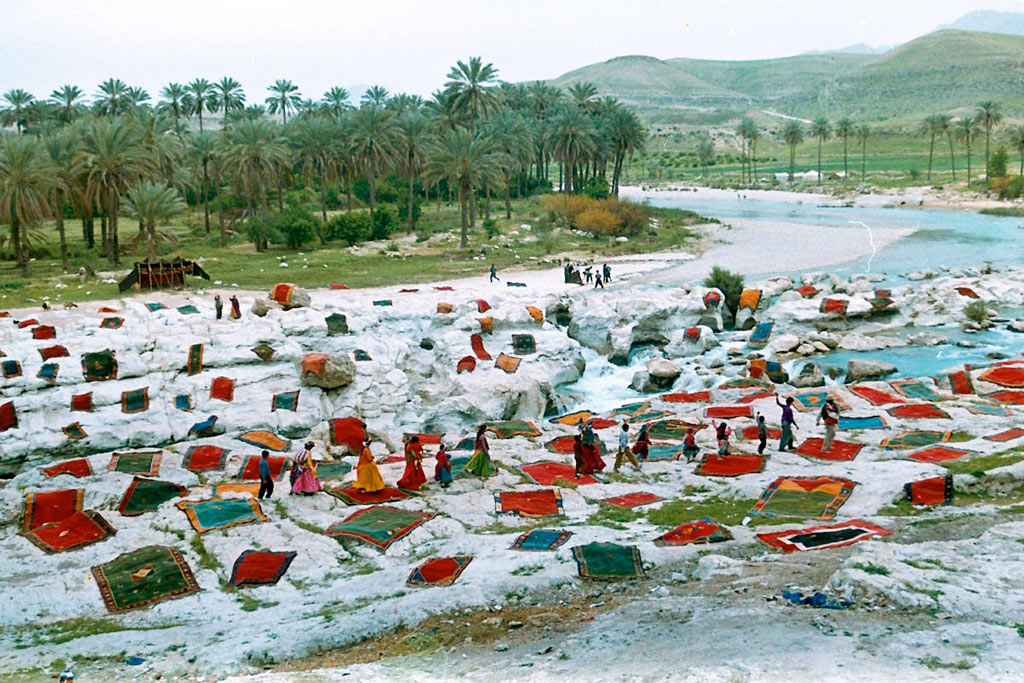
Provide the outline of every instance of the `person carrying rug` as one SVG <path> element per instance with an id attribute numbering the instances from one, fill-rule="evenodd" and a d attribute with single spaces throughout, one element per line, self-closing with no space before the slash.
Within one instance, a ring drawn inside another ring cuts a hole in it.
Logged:
<path id="1" fill-rule="evenodd" d="M 712 423 L 715 429 L 718 449 L 717 451 L 719 456 L 723 456 L 730 455 L 730 451 L 729 436 L 731 435 L 732 431 L 724 420 L 718 424 Z"/>
<path id="2" fill-rule="evenodd" d="M 316 467 L 312 457 L 313 442 L 306 442 L 304 449 L 295 456 L 292 471 L 294 477 L 291 493 L 300 493 L 306 495 L 311 495 L 322 490 L 322 486 L 316 476 Z"/>
<path id="3" fill-rule="evenodd" d="M 628 423 L 624 422 L 618 438 L 618 450 L 614 464 L 613 471 L 617 473 L 623 462 L 624 459 L 632 463 L 636 470 L 641 470 L 640 465 L 630 449 L 629 444 Z"/>
<path id="4" fill-rule="evenodd" d="M 229 316 L 232 319 L 241 319 L 240 304 L 238 299 L 236 295 L 232 295 L 229 300 L 231 305 L 231 310 Z"/>
<path id="5" fill-rule="evenodd" d="M 427 481 L 422 468 L 423 450 L 418 436 L 413 436 L 405 443 L 404 452 L 406 466 L 402 477 L 397 483 L 398 488 L 410 491 L 418 491 L 423 484 Z"/>
<path id="6" fill-rule="evenodd" d="M 491 460 L 489 452 L 489 445 L 486 436 L 487 424 L 481 424 L 478 428 L 474 443 L 474 453 L 470 461 L 465 464 L 463 468 L 463 472 L 486 478 L 492 476 L 495 472 L 495 468 Z"/>
<path id="7" fill-rule="evenodd" d="M 693 427 L 688 427 L 685 433 L 683 444 L 683 456 L 685 456 L 687 462 L 692 462 L 699 454 L 699 448 L 696 443 L 695 436 L 696 433 Z"/>
<path id="8" fill-rule="evenodd" d="M 447 488 L 453 482 L 453 478 L 451 468 L 450 459 L 444 444 L 442 442 L 436 455 L 435 475 L 434 477 L 435 481 L 439 482 L 442 488 Z"/>
<path id="9" fill-rule="evenodd" d="M 650 439 L 648 432 L 648 424 L 642 425 L 636 441 L 633 447 L 632 451 L 638 458 L 640 462 L 646 461 L 649 455 Z"/>
<path id="10" fill-rule="evenodd" d="M 826 452 L 830 451 L 835 437 L 839 422 L 840 412 L 835 400 L 830 396 L 822 406 L 816 424 L 824 423 L 824 438 L 822 446 L 822 452 Z"/>
<path id="11" fill-rule="evenodd" d="M 261 500 L 265 498 L 268 499 L 272 497 L 274 489 L 274 484 L 269 463 L 269 451 L 263 449 L 261 453 L 261 458 L 259 462 L 259 470 L 260 486 L 257 499 Z"/>
<path id="12" fill-rule="evenodd" d="M 597 438 L 591 420 L 580 423 L 580 435 L 584 461 L 586 466 L 585 473 L 590 474 L 603 471 L 606 465 L 599 453 Z"/>
<path id="13" fill-rule="evenodd" d="M 373 493 L 385 489 L 386 485 L 380 473 L 370 448 L 371 440 L 367 437 L 360 452 L 356 468 L 357 479 L 352 486 L 366 493 Z"/>
<path id="14" fill-rule="evenodd" d="M 779 450 L 784 452 L 787 448 L 793 448 L 795 444 L 793 431 L 798 427 L 796 426 L 793 408 L 794 400 L 792 397 L 788 397 L 785 404 L 780 402 L 778 394 L 775 394 L 775 399 L 778 406 L 782 409 L 781 426 L 781 436 L 779 446 Z"/>

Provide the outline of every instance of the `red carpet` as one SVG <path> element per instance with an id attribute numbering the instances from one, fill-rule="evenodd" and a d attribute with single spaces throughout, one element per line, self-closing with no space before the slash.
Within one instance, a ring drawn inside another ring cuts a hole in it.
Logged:
<path id="1" fill-rule="evenodd" d="M 786 553 L 798 551 L 810 551 L 847 546 L 870 538 L 890 535 L 892 531 L 861 520 L 851 520 L 845 522 L 802 529 L 795 529 L 757 534 L 759 540 Z"/>
<path id="2" fill-rule="evenodd" d="M 1024 405 L 1024 391 L 1018 391 L 1007 390 L 985 396 L 986 398 L 993 399 L 1002 403 L 1006 403 L 1018 405 Z"/>
<path id="3" fill-rule="evenodd" d="M 968 287 L 964 286 L 959 286 L 955 288 L 958 293 L 965 297 L 973 299 L 980 299 L 979 295 L 972 289 Z"/>
<path id="4" fill-rule="evenodd" d="M 829 452 L 822 452 L 823 438 L 812 437 L 806 440 L 796 448 L 796 453 L 812 458 L 833 461 L 850 461 L 856 458 L 863 446 L 859 444 L 834 440 Z"/>
<path id="5" fill-rule="evenodd" d="M 721 456 L 714 454 L 708 454 L 695 470 L 695 474 L 706 476 L 738 476 L 763 471 L 765 464 L 765 456 L 757 455 L 740 454 Z"/>
<path id="6" fill-rule="evenodd" d="M 655 494 L 644 492 L 637 492 L 601 500 L 600 503 L 621 507 L 630 508 L 654 503 L 664 500 Z"/>
<path id="7" fill-rule="evenodd" d="M 904 399 L 874 388 L 864 386 L 850 385 L 845 388 L 853 393 L 874 405 L 880 406 L 897 403 L 905 403 Z"/>
<path id="8" fill-rule="evenodd" d="M 999 433 L 984 437 L 987 440 L 997 442 L 1006 442 L 1024 437 L 1024 429 L 1020 428 L 1013 428 Z"/>
<path id="9" fill-rule="evenodd" d="M 575 436 L 569 435 L 558 437 L 546 443 L 545 446 L 550 451 L 563 454 L 572 454 L 574 448 Z"/>
<path id="10" fill-rule="evenodd" d="M 721 542 L 732 539 L 732 535 L 727 529 L 705 516 L 697 521 L 685 523 L 667 532 L 653 541 L 656 546 L 671 546 L 691 544 L 701 544 Z"/>
<path id="11" fill-rule="evenodd" d="M 492 360 L 492 356 L 484 349 L 483 342 L 481 335 L 473 333 L 470 338 L 472 348 L 477 358 L 481 360 Z"/>
<path id="12" fill-rule="evenodd" d="M 537 491 L 513 491 L 494 493 L 496 512 L 517 514 L 523 517 L 541 517 L 563 514 L 561 496 L 559 492 L 551 489 Z"/>
<path id="13" fill-rule="evenodd" d="M 229 451 L 219 447 L 211 445 L 192 446 L 183 459 L 182 467 L 195 472 L 216 469 L 221 469 L 224 465 Z"/>
<path id="14" fill-rule="evenodd" d="M 83 512 L 75 512 L 59 521 L 46 524 L 26 532 L 22 534 L 38 547 L 48 553 L 62 552 L 103 540 L 116 532 L 99 513 L 91 510 Z"/>
<path id="15" fill-rule="evenodd" d="M 410 498 L 410 494 L 393 487 L 387 487 L 376 492 L 368 493 L 351 486 L 327 489 L 326 492 L 330 495 L 349 505 L 363 505 L 387 503 Z"/>
<path id="16" fill-rule="evenodd" d="M 739 418 L 753 418 L 752 407 L 749 405 L 728 405 L 726 406 L 711 406 L 705 409 L 705 416 L 708 418 L 722 419 Z"/>
<path id="17" fill-rule="evenodd" d="M 250 455 L 246 459 L 241 469 L 239 477 L 241 481 L 252 481 L 257 482 L 260 480 L 259 473 L 259 463 L 262 457 L 258 455 Z M 271 472 L 271 479 L 280 481 L 289 458 L 282 456 L 268 456 L 268 462 Z"/>
<path id="18" fill-rule="evenodd" d="M 431 585 L 450 585 L 459 577 L 472 560 L 473 556 L 456 556 L 450 557 L 436 558 L 429 560 L 414 570 L 407 579 L 407 584 L 420 586 Z"/>
<path id="19" fill-rule="evenodd" d="M 951 419 L 950 415 L 941 409 L 931 404 L 925 403 L 921 404 L 907 404 L 887 409 L 888 413 L 895 417 L 907 419 Z"/>
<path id="20" fill-rule="evenodd" d="M 958 459 L 969 455 L 973 455 L 974 451 L 953 448 L 945 446 L 931 446 L 906 456 L 907 459 L 919 462 L 934 463 L 939 463 Z"/>
<path id="21" fill-rule="evenodd" d="M 951 502 L 953 493 L 953 478 L 951 474 L 943 476 L 930 478 L 905 484 L 905 494 L 908 501 L 915 505 L 943 505 Z"/>
<path id="22" fill-rule="evenodd" d="M 472 356 L 464 356 L 457 364 L 457 373 L 468 372 L 474 372 L 476 365 L 476 359 Z"/>
<path id="23" fill-rule="evenodd" d="M 78 459 L 67 460 L 52 466 L 40 469 L 49 478 L 63 474 L 67 474 L 76 477 L 85 477 L 93 474 L 89 461 L 84 458 L 76 458 Z"/>
<path id="24" fill-rule="evenodd" d="M 584 475 L 580 479 L 575 478 L 575 471 L 574 467 L 566 464 L 546 461 L 520 467 L 521 471 L 538 484 L 544 486 L 552 486 L 556 480 L 563 480 L 578 485 L 599 483 L 599 480 L 590 475 Z"/>
<path id="25" fill-rule="evenodd" d="M 218 377 L 213 380 L 211 384 L 210 395 L 210 399 L 216 399 L 228 402 L 233 402 L 234 380 L 224 377 Z"/>
<path id="26" fill-rule="evenodd" d="M 482 299 L 479 299 L 474 302 L 477 304 L 479 313 L 484 313 L 489 310 L 491 307 L 488 302 Z"/>
<path id="27" fill-rule="evenodd" d="M 751 394 L 747 395 L 741 398 L 740 402 L 743 404 L 748 404 L 753 402 L 759 400 L 767 398 L 771 398 L 775 395 L 771 392 L 758 392 Z"/>
<path id="28" fill-rule="evenodd" d="M 292 561 L 296 556 L 296 552 L 274 552 L 246 550 L 239 556 L 234 564 L 229 584 L 233 586 L 276 584 L 288 569 Z"/>
<path id="29" fill-rule="evenodd" d="M 347 418 L 336 418 L 331 421 L 331 442 L 335 445 L 343 445 L 347 447 L 351 453 L 356 454 L 360 452 L 365 441 L 366 437 L 365 426 L 361 419 L 353 417 Z"/>
<path id="30" fill-rule="evenodd" d="M 27 494 L 25 509 L 23 530 L 27 532 L 44 525 L 58 522 L 82 510 L 84 489 L 64 489 L 59 490 L 31 493 Z"/>
<path id="31" fill-rule="evenodd" d="M 712 399 L 711 395 L 709 391 L 699 391 L 701 392 L 689 393 L 683 392 L 662 394 L 661 398 L 663 401 L 671 403 L 710 403 Z"/>
<path id="32" fill-rule="evenodd" d="M 1024 367 L 1018 366 L 999 366 L 988 369 L 979 376 L 979 379 L 1006 387 L 1015 388 L 1024 388 Z"/>

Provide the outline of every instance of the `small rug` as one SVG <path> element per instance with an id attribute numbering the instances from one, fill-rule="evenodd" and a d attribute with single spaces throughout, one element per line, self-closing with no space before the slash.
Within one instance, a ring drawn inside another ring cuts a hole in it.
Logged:
<path id="1" fill-rule="evenodd" d="M 357 417 L 349 417 L 345 418 L 335 418 L 329 421 L 331 445 L 344 446 L 352 453 L 359 453 L 366 438 L 365 423 Z"/>
<path id="2" fill-rule="evenodd" d="M 224 469 L 230 451 L 214 445 L 200 445 L 189 448 L 182 461 L 182 468 L 196 472 Z"/>
<path id="3" fill-rule="evenodd" d="M 886 421 L 880 416 L 870 416 L 852 417 L 840 416 L 838 429 L 843 431 L 850 430 L 884 429 L 888 428 Z"/>
<path id="4" fill-rule="evenodd" d="M 155 312 L 161 310 L 166 309 L 166 307 L 163 303 L 155 302 L 149 302 L 144 304 L 148 311 Z"/>
<path id="5" fill-rule="evenodd" d="M 952 393 L 956 395 L 970 395 L 975 393 L 970 373 L 971 366 L 967 365 L 964 370 L 954 372 L 948 375 Z"/>
<path id="6" fill-rule="evenodd" d="M 880 445 L 884 448 L 891 449 L 917 448 L 947 441 L 951 437 L 952 432 L 914 430 L 901 433 L 897 435 L 883 439 Z"/>
<path id="7" fill-rule="evenodd" d="M 275 585 L 285 573 L 296 556 L 297 552 L 277 552 L 250 550 L 244 550 L 235 561 L 229 581 L 229 585 L 237 587 L 245 585 Z"/>
<path id="8" fill-rule="evenodd" d="M 944 398 L 935 391 L 933 384 L 915 380 L 901 380 L 899 381 L 892 381 L 888 383 L 893 389 L 906 398 L 927 401 L 936 401 Z"/>
<path id="9" fill-rule="evenodd" d="M 473 372 L 476 367 L 476 359 L 472 356 L 465 356 L 457 362 L 457 374 L 460 374 L 464 372 Z"/>
<path id="10" fill-rule="evenodd" d="M 575 435 L 564 435 L 551 440 L 545 443 L 545 448 L 552 452 L 562 454 L 574 454 Z M 603 457 L 607 454 L 605 445 L 603 441 L 597 439 L 598 454 Z"/>
<path id="11" fill-rule="evenodd" d="M 43 361 L 54 359 L 54 358 L 69 357 L 70 355 L 66 347 L 60 345 L 57 345 L 39 349 Z"/>
<path id="12" fill-rule="evenodd" d="M 705 409 L 705 417 L 716 419 L 753 418 L 752 406 L 748 405 L 724 405 L 722 406 L 710 406 Z"/>
<path id="13" fill-rule="evenodd" d="M 493 357 L 486 351 L 483 345 L 483 340 L 480 334 L 473 333 L 470 338 L 472 350 L 477 358 L 481 360 L 492 360 Z"/>
<path id="14" fill-rule="evenodd" d="M 745 427 L 740 432 L 744 439 L 755 441 L 759 440 L 758 431 L 758 427 L 754 425 Z M 767 428 L 767 433 L 766 435 L 768 440 L 777 440 L 781 438 L 781 429 L 771 428 Z"/>
<path id="15" fill-rule="evenodd" d="M 110 317 L 102 319 L 102 320 L 99 326 L 102 329 L 120 329 L 124 323 L 124 319 L 119 317 Z"/>
<path id="16" fill-rule="evenodd" d="M 550 489 L 536 491 L 511 491 L 494 493 L 495 513 L 504 513 L 533 518 L 558 515 L 564 515 L 562 499 L 560 492 Z"/>
<path id="17" fill-rule="evenodd" d="M 419 526 L 434 517 L 436 513 L 406 510 L 385 506 L 374 506 L 357 511 L 342 521 L 334 524 L 325 531 L 326 535 L 334 537 L 352 537 L 368 543 L 381 550 L 385 550 L 392 544 L 410 533 Z"/>
<path id="18" fill-rule="evenodd" d="M 1009 410 L 1005 406 L 1001 405 L 984 403 L 973 403 L 965 406 L 970 414 L 1004 417 L 1010 414 Z"/>
<path id="19" fill-rule="evenodd" d="M 251 455 L 246 457 L 240 469 L 238 477 L 240 481 L 260 481 L 259 473 L 260 455 Z M 281 480 L 287 467 L 289 459 L 285 456 L 269 456 L 267 459 L 271 474 L 271 478 L 276 481 Z"/>
<path id="20" fill-rule="evenodd" d="M 566 426 L 574 427 L 596 416 L 595 413 L 585 410 L 578 411 L 550 419 L 549 422 L 555 424 L 560 424 Z"/>
<path id="21" fill-rule="evenodd" d="M 526 309 L 531 318 L 537 322 L 542 322 L 544 318 L 544 314 L 542 310 L 536 307 L 532 306 L 525 306 Z"/>
<path id="22" fill-rule="evenodd" d="M 713 400 L 710 391 L 700 391 L 692 393 L 681 392 L 662 394 L 660 398 L 665 402 L 674 403 L 709 403 Z"/>
<path id="23" fill-rule="evenodd" d="M 59 521 L 46 524 L 21 534 L 46 553 L 55 553 L 75 549 L 101 541 L 116 533 L 115 529 L 96 511 L 88 510 L 73 513 Z"/>
<path id="24" fill-rule="evenodd" d="M 847 385 L 846 389 L 875 406 L 882 406 L 895 403 L 905 403 L 902 398 L 874 388 L 861 385 Z"/>
<path id="25" fill-rule="evenodd" d="M 527 355 L 536 353 L 536 343 L 533 334 L 513 334 L 512 339 L 513 351 L 518 355 Z"/>
<path id="26" fill-rule="evenodd" d="M 273 451 L 281 452 L 289 450 L 291 446 L 291 442 L 281 438 L 271 432 L 263 430 L 255 430 L 240 435 L 236 437 L 238 440 L 251 445 Z"/>
<path id="27" fill-rule="evenodd" d="M 822 300 L 819 306 L 819 312 L 827 314 L 846 314 L 849 302 L 847 301 L 849 300 L 832 298 L 827 298 Z"/>
<path id="28" fill-rule="evenodd" d="M 654 544 L 658 546 L 674 546 L 692 544 L 704 544 L 722 542 L 733 539 L 730 531 L 708 517 L 703 517 L 696 521 L 683 524 L 654 539 Z"/>
<path id="29" fill-rule="evenodd" d="M 329 335 L 346 334 L 349 332 L 349 328 L 346 315 L 335 312 L 325 317 L 325 321 Z"/>
<path id="30" fill-rule="evenodd" d="M 931 404 L 925 403 L 920 404 L 906 404 L 887 409 L 887 411 L 891 416 L 903 419 L 951 419 L 951 416 L 943 410 Z"/>
<path id="31" fill-rule="evenodd" d="M 980 298 L 978 294 L 972 289 L 968 287 L 964 286 L 959 286 L 954 288 L 959 294 L 967 298 L 976 299 Z"/>
<path id="32" fill-rule="evenodd" d="M 47 340 L 56 338 L 56 331 L 55 327 L 46 325 L 40 325 L 32 329 L 33 338 L 36 340 Z"/>
<path id="33" fill-rule="evenodd" d="M 118 370 L 118 366 L 114 351 L 108 349 L 103 351 L 90 353 L 86 353 L 82 355 L 82 365 L 84 378 L 86 382 L 111 380 L 117 378 Z"/>
<path id="34" fill-rule="evenodd" d="M 487 431 L 493 434 L 496 438 L 501 439 L 512 438 L 518 436 L 535 437 L 540 436 L 541 432 L 532 422 L 521 420 L 508 420 L 504 421 L 491 422 L 487 424 Z"/>
<path id="35" fill-rule="evenodd" d="M 317 477 L 320 481 L 339 480 L 344 478 L 353 468 L 352 464 L 342 461 L 340 462 L 328 462 L 320 463 L 317 467 Z"/>
<path id="36" fill-rule="evenodd" d="M 210 391 L 210 398 L 228 402 L 233 402 L 234 380 L 226 377 L 218 377 L 212 380 Z"/>
<path id="37" fill-rule="evenodd" d="M 271 408 L 272 412 L 279 410 L 296 411 L 299 399 L 300 391 L 278 393 L 273 396 Z"/>
<path id="38" fill-rule="evenodd" d="M 979 375 L 978 379 L 1009 388 L 1024 388 L 1024 367 L 1020 366 L 997 366 L 988 369 Z"/>
<path id="39" fill-rule="evenodd" d="M 575 475 L 575 470 L 573 466 L 562 463 L 544 461 L 523 466 L 519 469 L 533 481 L 542 486 L 551 486 L 560 481 L 577 485 L 596 484 L 601 482 L 592 475 L 587 474 L 577 479 Z"/>
<path id="40" fill-rule="evenodd" d="M 819 411 L 828 398 L 832 398 L 840 410 L 848 410 L 849 406 L 835 390 L 820 390 L 790 395 L 794 400 L 794 407 L 803 412 L 812 412 Z"/>
<path id="41" fill-rule="evenodd" d="M 329 488 L 325 489 L 327 493 L 348 505 L 364 505 L 388 503 L 410 498 L 410 494 L 397 488 L 387 487 L 377 492 L 367 493 L 350 485 L 346 487 Z"/>
<path id="42" fill-rule="evenodd" d="M 353 360 L 360 362 L 367 362 L 372 361 L 372 357 L 366 350 L 357 348 L 353 350 Z"/>
<path id="43" fill-rule="evenodd" d="M 51 478 L 59 475 L 66 474 L 80 478 L 94 475 L 88 459 L 84 458 L 67 460 L 45 468 L 40 469 L 46 477 Z"/>
<path id="44" fill-rule="evenodd" d="M 742 397 L 739 402 L 742 404 L 749 404 L 759 400 L 774 398 L 774 392 L 759 391 Z"/>
<path id="45" fill-rule="evenodd" d="M 1016 390 L 1007 390 L 987 395 L 985 398 L 995 400 L 1001 403 L 1019 405 L 1024 405 L 1024 391 Z"/>
<path id="46" fill-rule="evenodd" d="M 186 369 L 187 375 L 192 376 L 201 373 L 203 369 L 203 357 L 204 345 L 200 343 L 190 346 L 187 358 Z"/>
<path id="47" fill-rule="evenodd" d="M 767 343 L 772 333 L 774 323 L 770 321 L 758 323 L 748 339 L 748 345 L 754 348 L 763 348 Z"/>
<path id="48" fill-rule="evenodd" d="M 479 299 L 474 302 L 477 304 L 479 314 L 480 313 L 484 313 L 491 309 L 490 305 L 487 301 L 482 299 Z"/>
<path id="49" fill-rule="evenodd" d="M 23 531 L 29 531 L 44 525 L 59 522 L 75 513 L 82 511 L 84 496 L 84 489 L 63 489 L 50 491 L 29 493 L 26 497 L 23 526 Z"/>
<path id="50" fill-rule="evenodd" d="M 92 392 L 81 394 L 72 395 L 70 409 L 72 411 L 90 412 L 93 411 Z"/>
<path id="51" fill-rule="evenodd" d="M 906 483 L 904 487 L 905 499 L 913 505 L 942 505 L 949 504 L 953 497 L 953 474 L 948 474 L 944 476 L 934 477 Z"/>
<path id="52" fill-rule="evenodd" d="M 995 434 L 984 437 L 987 440 L 995 442 L 1006 442 L 1024 437 L 1024 428 L 1011 428 L 1011 429 Z"/>
<path id="53" fill-rule="evenodd" d="M 198 314 L 199 312 L 198 308 L 190 303 L 185 305 L 179 306 L 176 310 L 183 315 L 189 315 Z"/>
<path id="54" fill-rule="evenodd" d="M 264 362 L 271 360 L 276 353 L 276 350 L 270 345 L 264 342 L 262 342 L 252 347 L 251 351 Z"/>
<path id="55" fill-rule="evenodd" d="M 766 463 L 766 457 L 762 455 L 748 454 L 735 454 L 721 456 L 715 453 L 708 453 L 702 460 L 695 470 L 695 474 L 703 476 L 723 476 L 728 477 L 744 475 L 763 471 Z"/>
<path id="56" fill-rule="evenodd" d="M 191 412 L 193 408 L 192 396 L 186 394 L 182 394 L 174 396 L 174 406 L 176 410 L 187 412 Z"/>
<path id="57" fill-rule="evenodd" d="M 193 528 L 200 534 L 215 529 L 224 529 L 244 524 L 270 521 L 263 513 L 259 503 L 255 498 L 246 499 L 229 499 L 225 500 L 215 499 L 200 501 L 181 501 L 175 505 L 184 512 Z"/>
<path id="58" fill-rule="evenodd" d="M 501 352 L 495 362 L 495 367 L 500 369 L 509 374 L 514 374 L 518 369 L 522 359 L 517 357 L 508 355 Z"/>
<path id="59" fill-rule="evenodd" d="M 612 580 L 636 578 L 641 578 L 645 576 L 639 549 L 635 546 L 627 546 L 610 543 L 593 543 L 573 547 L 572 552 L 577 564 L 579 576 L 584 579 L 599 580 Z"/>
<path id="60" fill-rule="evenodd" d="M 834 461 L 851 461 L 857 457 L 863 446 L 856 443 L 834 440 L 827 452 L 822 450 L 824 442 L 823 438 L 813 437 L 807 439 L 796 448 L 795 452 L 806 457 L 819 460 Z"/>
<path id="61" fill-rule="evenodd" d="M 148 387 L 144 387 L 139 389 L 122 392 L 121 401 L 121 409 L 124 414 L 132 414 L 146 411 L 149 407 Z"/>
<path id="62" fill-rule="evenodd" d="M 91 569 L 104 602 L 111 613 L 119 613 L 151 605 L 169 599 L 187 596 L 200 590 L 192 572 L 178 550 L 162 546 L 148 546 L 118 556 L 109 562 Z"/>
<path id="63" fill-rule="evenodd" d="M 149 451 L 134 453 L 114 453 L 108 465 L 108 472 L 117 472 L 147 477 L 158 476 L 162 457 L 162 451 Z"/>
<path id="64" fill-rule="evenodd" d="M 44 363 L 37 374 L 38 378 L 42 379 L 50 384 L 55 384 L 56 382 L 59 371 L 59 365 L 55 363 Z"/>
<path id="65" fill-rule="evenodd" d="M 454 556 L 430 559 L 412 571 L 407 580 L 407 584 L 415 586 L 446 585 L 453 584 L 474 558 L 470 556 Z"/>
<path id="66" fill-rule="evenodd" d="M 654 494 L 646 492 L 637 492 L 605 499 L 598 501 L 602 504 L 625 508 L 632 508 L 651 504 L 662 501 L 662 498 Z"/>
<path id="67" fill-rule="evenodd" d="M 0 361 L 0 373 L 5 378 L 14 378 L 22 375 L 22 368 L 20 362 L 16 360 L 8 359 L 6 360 Z"/>
<path id="68" fill-rule="evenodd" d="M 968 456 L 975 455 L 974 451 L 943 446 L 932 446 L 907 455 L 906 459 L 918 462 L 933 463 L 940 463 L 959 459 Z"/>
<path id="69" fill-rule="evenodd" d="M 512 549 L 524 551 L 552 551 L 564 544 L 574 534 L 570 531 L 545 529 L 536 529 L 520 534 L 511 546 Z"/>
<path id="70" fill-rule="evenodd" d="M 796 529 L 756 534 L 759 540 L 786 553 L 826 549 L 847 546 L 870 538 L 887 536 L 891 534 L 890 530 L 857 519 L 835 524 L 812 527 L 804 529 Z"/>
<path id="71" fill-rule="evenodd" d="M 700 423 L 694 423 L 679 419 L 665 419 L 653 423 L 647 430 L 648 436 L 652 439 L 670 439 L 681 440 L 685 438 L 687 429 L 693 428 L 698 431 L 705 426 Z"/>
<path id="72" fill-rule="evenodd" d="M 69 440 L 80 440 L 86 438 L 87 434 L 86 432 L 79 422 L 74 422 L 62 428 L 62 432 L 66 435 Z M 0 407 L 0 413 L 2 413 L 2 407 Z M 1 427 L 0 431 L 4 431 Z"/>
<path id="73" fill-rule="evenodd" d="M 215 427 L 218 418 L 215 414 L 202 421 L 193 424 L 188 431 L 189 435 L 195 435 L 201 438 L 214 435 Z M 189 397 L 189 407 L 191 407 L 191 400 Z M 238 440 L 244 440 L 241 435 Z"/>
<path id="74" fill-rule="evenodd" d="M 769 485 L 751 510 L 749 514 L 771 517 L 789 517 L 831 519 L 842 505 L 849 497 L 856 485 L 853 481 L 836 477 L 780 477 Z"/>
<path id="75" fill-rule="evenodd" d="M 612 411 L 609 417 L 620 417 L 631 418 L 635 415 L 644 412 L 650 408 L 650 403 L 645 401 L 643 402 L 636 402 L 622 405 Z"/>
<path id="76" fill-rule="evenodd" d="M 219 498 L 226 494 L 233 493 L 253 497 L 258 496 L 261 485 L 257 483 L 237 483 L 228 482 L 215 484 L 212 488 L 211 494 L 213 498 Z"/>
<path id="77" fill-rule="evenodd" d="M 186 496 L 188 492 L 187 488 L 171 482 L 135 477 L 121 500 L 118 510 L 122 516 L 136 516 L 155 511 L 164 503 L 177 498 Z"/>

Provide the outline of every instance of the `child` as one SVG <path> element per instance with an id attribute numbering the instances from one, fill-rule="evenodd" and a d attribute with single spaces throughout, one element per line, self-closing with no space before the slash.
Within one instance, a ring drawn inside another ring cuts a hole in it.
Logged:
<path id="1" fill-rule="evenodd" d="M 686 458 L 686 462 L 692 462 L 699 455 L 699 449 L 695 441 L 695 431 L 693 427 L 689 427 L 686 431 L 683 446 L 683 454 Z"/>
<path id="2" fill-rule="evenodd" d="M 624 460 L 629 460 L 636 470 L 640 470 L 640 465 L 631 451 L 629 447 L 629 424 L 624 422 L 619 435 L 618 446 L 618 451 L 613 469 L 617 473 Z"/>
<path id="3" fill-rule="evenodd" d="M 757 417 L 757 432 L 759 441 L 758 454 L 762 455 L 766 447 L 768 433 L 764 416 L 759 414 Z"/>
<path id="4" fill-rule="evenodd" d="M 439 482 L 442 488 L 447 488 L 453 481 L 449 456 L 447 452 L 444 444 L 441 444 L 436 456 L 435 477 L 435 481 Z"/>
<path id="5" fill-rule="evenodd" d="M 716 435 L 718 446 L 718 455 L 723 456 L 730 454 L 729 437 L 731 434 L 731 430 L 724 420 L 722 422 L 714 425 L 716 430 Z"/>
<path id="6" fill-rule="evenodd" d="M 258 496 L 259 500 L 271 498 L 274 491 L 274 485 L 268 459 L 270 454 L 266 449 L 261 452 L 261 458 L 259 462 L 259 468 L 260 486 Z"/>

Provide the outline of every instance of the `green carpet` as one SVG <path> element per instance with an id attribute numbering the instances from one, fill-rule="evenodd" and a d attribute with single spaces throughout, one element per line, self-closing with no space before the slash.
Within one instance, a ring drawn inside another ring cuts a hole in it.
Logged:
<path id="1" fill-rule="evenodd" d="M 126 492 L 118 508 L 119 512 L 125 516 L 135 516 L 150 512 L 155 511 L 164 503 L 173 499 L 187 495 L 187 488 L 170 482 L 136 477 Z"/>
<path id="2" fill-rule="evenodd" d="M 162 546 L 148 546 L 118 556 L 108 563 L 92 568 L 92 572 L 108 610 L 115 613 L 141 608 L 167 599 L 181 597 L 197 592 L 199 588 L 190 568 L 176 549 Z"/>
<path id="3" fill-rule="evenodd" d="M 636 546 L 626 546 L 609 543 L 594 543 L 573 547 L 572 552 L 577 564 L 580 577 L 589 579 L 602 580 L 609 580 L 635 578 L 643 578 L 644 574 L 639 551 Z"/>

